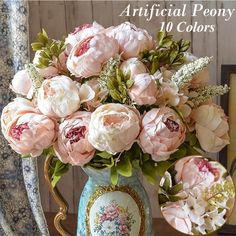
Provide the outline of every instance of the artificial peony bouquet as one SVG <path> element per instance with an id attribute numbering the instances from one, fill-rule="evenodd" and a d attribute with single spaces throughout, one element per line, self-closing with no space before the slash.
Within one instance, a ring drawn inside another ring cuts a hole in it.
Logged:
<path id="1" fill-rule="evenodd" d="M 3 109 L 1 119 L 2 132 L 12 148 L 23 157 L 35 157 L 43 154 L 56 156 L 51 166 L 53 174 L 52 185 L 55 186 L 61 175 L 68 169 L 69 165 L 75 165 L 85 167 L 89 166 L 98 170 L 110 167 L 112 184 L 117 184 L 120 175 L 127 177 L 131 176 L 134 169 L 140 170 L 151 183 L 155 182 L 158 174 L 162 175 L 171 164 L 181 158 L 188 155 L 219 152 L 223 147 L 229 143 L 227 118 L 221 108 L 212 101 L 213 97 L 222 95 L 228 91 L 228 86 L 208 85 L 209 76 L 207 67 L 212 59 L 208 57 L 198 58 L 187 51 L 191 43 L 182 39 L 178 41 L 174 40 L 172 35 L 162 32 L 158 32 L 156 40 L 145 30 L 127 22 L 114 27 L 106 28 L 95 22 L 91 24 L 86 24 L 78 27 L 62 41 L 50 39 L 44 30 L 38 34 L 37 42 L 32 43 L 32 48 L 36 52 L 32 63 L 26 65 L 24 70 L 17 72 L 12 80 L 11 89 L 19 96 L 11 102 Z"/>

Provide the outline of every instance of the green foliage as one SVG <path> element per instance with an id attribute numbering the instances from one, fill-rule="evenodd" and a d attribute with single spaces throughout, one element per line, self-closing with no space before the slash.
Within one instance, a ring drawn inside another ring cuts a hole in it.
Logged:
<path id="1" fill-rule="evenodd" d="M 65 50 L 65 42 L 63 38 L 61 41 L 59 40 L 50 39 L 47 34 L 45 30 L 43 28 L 42 32 L 38 33 L 37 37 L 37 41 L 31 44 L 33 51 L 40 51 L 39 64 L 36 66 L 39 68 L 43 68 L 47 67 L 53 63 L 53 59 L 56 58 L 58 58 L 61 53 Z"/>
<path id="2" fill-rule="evenodd" d="M 163 178 L 164 178 L 164 182 L 163 182 L 162 186 L 159 186 L 159 195 L 158 193 L 159 203 L 160 205 L 164 204 L 167 202 L 173 202 L 178 201 L 184 198 L 181 197 L 177 195 L 183 190 L 183 184 L 181 183 L 177 184 L 172 186 L 171 176 L 170 174 L 166 174 Z M 166 173 L 168 173 L 167 171 Z"/>
<path id="3" fill-rule="evenodd" d="M 100 80 L 102 85 L 106 87 L 108 90 L 110 95 L 114 101 L 117 101 L 121 103 L 125 103 L 129 100 L 129 96 L 128 95 L 127 90 L 132 87 L 133 83 L 133 82 L 130 78 L 129 74 L 125 75 L 119 68 L 120 61 L 121 59 L 121 55 L 117 55 L 116 57 L 110 59 L 106 65 L 104 67 L 100 75 Z"/>
<path id="4" fill-rule="evenodd" d="M 61 178 L 69 169 L 69 164 L 65 164 L 60 161 L 59 159 L 55 158 L 54 158 L 50 166 L 51 182 L 52 187 L 55 188 L 55 187 Z"/>
<path id="5" fill-rule="evenodd" d="M 179 66 L 185 63 L 184 54 L 184 52 L 188 50 L 190 46 L 190 41 L 186 41 L 182 39 L 178 41 L 173 40 L 173 35 L 169 35 L 165 32 L 158 32 L 157 37 L 158 46 L 155 50 L 145 51 L 140 54 L 142 61 L 146 64 L 149 69 L 151 74 L 153 74 L 162 67 L 164 66 L 169 68 L 170 67 L 174 67 Z"/>

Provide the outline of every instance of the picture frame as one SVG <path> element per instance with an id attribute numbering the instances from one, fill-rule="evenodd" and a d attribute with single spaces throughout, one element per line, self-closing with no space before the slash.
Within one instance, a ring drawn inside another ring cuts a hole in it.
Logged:
<path id="1" fill-rule="evenodd" d="M 228 117 L 230 129 L 229 132 L 230 140 L 230 144 L 221 151 L 219 155 L 219 159 L 221 163 L 225 166 L 231 175 L 233 180 L 236 187 L 236 124 L 235 120 L 236 114 L 236 65 L 221 65 L 221 85 L 227 84 L 230 88 L 230 92 L 226 94 L 221 97 L 220 103 L 225 112 Z M 227 223 L 219 232 L 220 234 L 235 235 L 236 233 L 236 206 L 234 206 L 234 209 Z"/>

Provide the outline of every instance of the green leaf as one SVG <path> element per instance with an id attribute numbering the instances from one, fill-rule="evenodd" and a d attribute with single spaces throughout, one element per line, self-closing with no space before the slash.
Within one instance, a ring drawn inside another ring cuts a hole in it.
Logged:
<path id="1" fill-rule="evenodd" d="M 110 178 L 112 179 L 110 179 L 112 184 L 115 185 L 117 185 L 118 181 L 119 178 L 118 173 L 115 167 L 113 166 L 111 169 L 111 173 Z"/>
<path id="2" fill-rule="evenodd" d="M 173 42 L 171 39 L 167 38 L 165 39 L 164 39 L 162 43 L 162 47 L 165 47 L 166 48 L 171 46 Z"/>
<path id="3" fill-rule="evenodd" d="M 141 166 L 141 169 L 143 174 L 147 179 L 148 182 L 154 185 L 156 183 L 157 179 L 156 170 L 151 161 L 146 161 L 148 162 L 144 162 Z"/>
<path id="4" fill-rule="evenodd" d="M 172 154 L 171 154 L 169 159 L 172 160 L 177 160 L 186 156 L 187 152 L 187 150 L 185 146 L 180 146 L 180 147 L 177 151 Z"/>
<path id="5" fill-rule="evenodd" d="M 49 171 L 52 176 L 51 179 L 51 184 L 53 188 L 54 188 L 60 179 L 69 169 L 69 164 L 62 163 L 59 159 L 54 159 L 51 164 L 50 167 Z"/>
<path id="6" fill-rule="evenodd" d="M 133 86 L 134 82 L 134 81 L 130 79 L 126 81 L 126 87 L 129 89 Z"/>
<path id="7" fill-rule="evenodd" d="M 161 31 L 157 33 L 157 38 L 159 45 L 162 45 L 162 42 L 166 35 L 166 33 L 167 32 Z"/>
<path id="8" fill-rule="evenodd" d="M 112 154 L 108 153 L 105 151 L 101 152 L 100 152 L 95 155 L 97 155 L 105 159 L 109 159 L 112 158 Z"/>
<path id="9" fill-rule="evenodd" d="M 35 43 L 31 43 L 31 48 L 32 46 L 33 51 L 41 50 L 43 46 L 43 44 L 39 42 L 33 42 Z"/>
<path id="10" fill-rule="evenodd" d="M 158 194 L 158 196 L 159 204 L 162 205 L 169 201 L 168 197 L 166 195 L 162 194 Z"/>
<path id="11" fill-rule="evenodd" d="M 52 187 L 55 188 L 57 184 L 61 178 L 63 176 L 54 176 L 54 177 L 51 182 Z"/>
<path id="12" fill-rule="evenodd" d="M 182 198 L 178 196 L 168 195 L 169 198 L 171 202 L 176 202 L 180 200 L 182 200 Z"/>
<path id="13" fill-rule="evenodd" d="M 164 176 L 165 172 L 171 167 L 172 163 L 168 161 L 160 161 L 162 162 L 157 162 L 155 166 L 156 171 L 159 177 L 160 175 L 161 177 Z"/>
<path id="14" fill-rule="evenodd" d="M 117 163 L 117 167 L 116 167 L 118 174 L 122 175 L 123 176 L 128 177 L 132 176 L 132 164 L 131 164 L 129 156 L 124 155 L 119 159 L 121 160 Z"/>
<path id="15" fill-rule="evenodd" d="M 174 185 L 172 188 L 167 190 L 168 194 L 175 195 L 179 193 L 179 192 L 183 190 L 183 184 L 181 183 Z"/>
<path id="16" fill-rule="evenodd" d="M 191 133 L 189 138 L 189 142 L 190 146 L 195 146 L 197 144 L 197 140 L 198 141 L 195 133 Z"/>
<path id="17" fill-rule="evenodd" d="M 171 185 L 171 180 L 166 176 L 165 175 L 165 180 L 162 187 L 166 192 L 170 189 Z"/>

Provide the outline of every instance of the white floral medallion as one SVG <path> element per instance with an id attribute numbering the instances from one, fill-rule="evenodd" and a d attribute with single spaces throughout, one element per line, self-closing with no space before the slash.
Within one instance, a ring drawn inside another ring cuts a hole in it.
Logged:
<path id="1" fill-rule="evenodd" d="M 90 236 L 118 236 L 122 235 L 127 236 L 137 236 L 142 234 L 144 227 L 144 215 L 142 203 L 133 190 L 127 191 L 123 191 L 126 189 L 118 190 L 105 189 L 103 188 L 96 191 L 90 200 L 87 209 L 87 230 Z"/>

